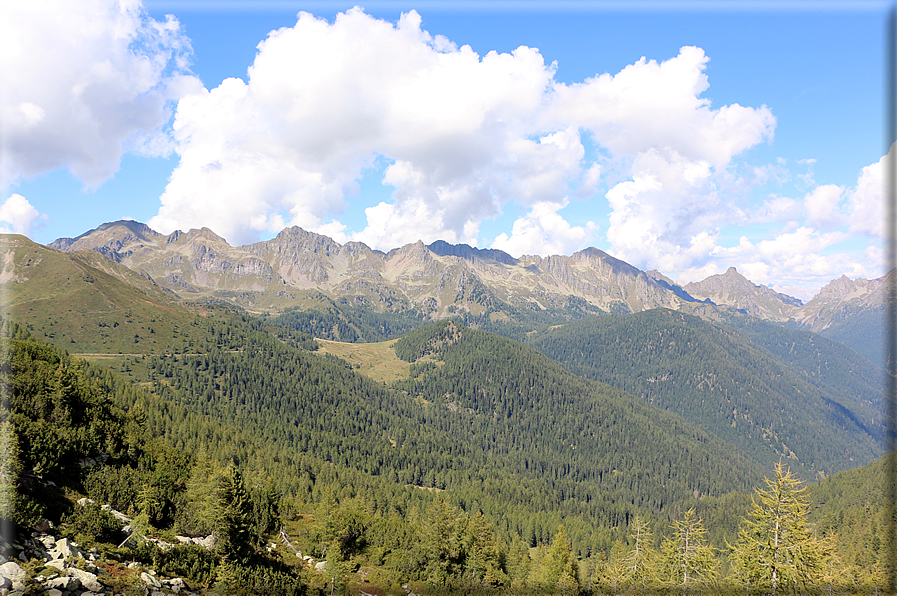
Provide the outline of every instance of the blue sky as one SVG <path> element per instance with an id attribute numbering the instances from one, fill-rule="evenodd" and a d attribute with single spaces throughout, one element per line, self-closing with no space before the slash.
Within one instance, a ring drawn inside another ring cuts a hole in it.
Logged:
<path id="1" fill-rule="evenodd" d="M 637 3 L 566 3 L 562 9 L 539 3 L 472 4 L 381 2 L 362 4 L 327 2 L 89 2 L 35 3 L 0 8 L 0 73 L 19 84 L 0 98 L 6 126 L 0 170 L 0 226 L 45 244 L 123 217 L 143 221 L 162 232 L 208 226 L 236 245 L 272 237 L 289 224 L 385 250 L 418 240 L 463 242 L 519 254 L 569 254 L 591 244 L 646 270 L 655 268 L 684 283 L 734 267 L 751 279 L 805 299 L 836 276 L 876 278 L 883 273 L 880 163 L 889 146 L 883 134 L 884 17 L 889 3 Z"/>

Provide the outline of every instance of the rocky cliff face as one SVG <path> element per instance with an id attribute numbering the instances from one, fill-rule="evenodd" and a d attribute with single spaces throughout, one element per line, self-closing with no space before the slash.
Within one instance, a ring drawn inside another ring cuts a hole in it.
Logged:
<path id="1" fill-rule="evenodd" d="M 62 238 L 49 245 L 61 251 L 93 250 L 154 280 L 161 286 L 185 298 L 222 298 L 249 308 L 278 309 L 297 304 L 316 293 L 383 311 L 415 310 L 435 318 L 465 311 L 475 314 L 508 306 L 538 311 L 576 307 L 588 312 L 638 312 L 660 307 L 716 317 L 716 305 L 768 320 L 794 324 L 817 332 L 838 325 L 845 326 L 856 314 L 883 311 L 888 284 L 885 278 L 873 280 L 841 278 L 832 282 L 805 306 L 800 300 L 752 283 L 734 269 L 681 287 L 658 271 L 642 271 L 593 247 L 570 255 L 512 257 L 504 252 L 442 242 L 409 244 L 384 253 L 354 241 L 342 245 L 327 237 L 294 227 L 285 229 L 271 240 L 234 248 L 208 228 L 163 235 L 138 222 L 121 221 L 105 224 L 74 239 Z"/>
<path id="2" fill-rule="evenodd" d="M 725 274 L 711 276 L 702 281 L 689 283 L 682 288 L 692 296 L 701 300 L 708 299 L 718 305 L 731 306 L 755 317 L 782 322 L 786 321 L 793 317 L 802 304 L 800 300 L 777 292 L 765 286 L 758 286 L 738 273 L 734 267 L 730 267 Z"/>
<path id="3" fill-rule="evenodd" d="M 824 330 L 843 318 L 844 312 L 883 311 L 886 303 L 886 297 L 890 283 L 890 276 L 894 275 L 894 271 L 879 279 L 870 280 L 861 278 L 851 279 L 844 275 L 823 287 L 818 294 L 795 314 L 795 320 L 811 330 L 817 332 Z"/>
<path id="4" fill-rule="evenodd" d="M 356 242 L 341 245 L 332 239 L 294 227 L 285 229 L 272 240 L 234 248 L 209 229 L 175 232 L 166 237 L 137 222 L 123 221 L 103 225 L 74 239 L 59 239 L 50 246 L 62 251 L 93 250 L 154 279 L 158 284 L 184 297 L 219 296 L 246 305 L 276 308 L 289 305 L 289 300 L 313 289 L 334 297 L 353 296 L 380 309 L 404 310 L 413 307 L 434 316 L 444 316 L 462 310 L 478 314 L 500 302 L 536 310 L 566 307 L 573 298 L 598 310 L 628 313 L 658 307 L 676 308 L 692 298 L 684 292 L 671 291 L 668 285 L 593 247 L 568 256 L 514 258 L 504 252 L 438 242 L 426 247 L 421 241 L 383 253 Z"/>

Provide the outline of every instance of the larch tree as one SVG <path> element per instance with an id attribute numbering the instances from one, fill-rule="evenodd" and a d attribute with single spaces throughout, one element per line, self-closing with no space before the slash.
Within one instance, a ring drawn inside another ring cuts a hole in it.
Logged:
<path id="1" fill-rule="evenodd" d="M 656 553 L 653 546 L 654 536 L 647 521 L 636 515 L 630 527 L 630 536 L 633 546 L 625 560 L 624 568 L 627 578 L 633 585 L 638 593 L 654 581 L 654 577 L 656 573 Z"/>
<path id="2" fill-rule="evenodd" d="M 809 505 L 802 482 L 780 463 L 775 466 L 775 480 L 765 479 L 766 489 L 756 489 L 750 514 L 741 523 L 738 540 L 731 548 L 731 559 L 737 575 L 752 586 L 770 589 L 774 596 L 780 588 L 794 588 L 811 586 L 823 582 L 827 561 L 831 555 L 830 543 L 815 537 L 807 523 Z"/>
<path id="3" fill-rule="evenodd" d="M 701 519 L 697 517 L 694 509 L 689 509 L 683 515 L 681 519 L 674 522 L 672 535 L 664 539 L 661 548 L 661 559 L 666 581 L 671 585 L 680 587 L 685 595 L 691 585 L 704 585 L 718 577 L 718 563 L 714 550 L 708 543 L 707 532 Z"/>

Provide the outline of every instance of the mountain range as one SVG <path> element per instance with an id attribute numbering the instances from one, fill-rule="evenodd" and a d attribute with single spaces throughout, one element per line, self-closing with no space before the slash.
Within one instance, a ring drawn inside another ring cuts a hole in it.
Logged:
<path id="1" fill-rule="evenodd" d="M 137 222 L 108 223 L 75 239 L 59 239 L 48 248 L 16 235 L 1 235 L 0 317 L 25 325 L 33 337 L 101 365 L 122 378 L 121 406 L 143 414 L 151 431 L 187 453 L 205 451 L 222 462 L 234 462 L 306 503 L 327 501 L 325 491 L 351 489 L 408 514 L 431 494 L 440 494 L 465 510 L 481 510 L 509 541 L 520 535 L 530 546 L 545 542 L 564 522 L 580 555 L 612 548 L 636 514 L 668 519 L 689 507 L 729 502 L 727 494 L 756 486 L 773 464 L 783 461 L 807 481 L 863 465 L 881 454 L 883 372 L 862 351 L 880 333 L 890 279 L 833 281 L 808 304 L 747 280 L 734 270 L 682 287 L 658 271 L 644 272 L 593 247 L 568 256 L 514 258 L 503 252 L 441 242 L 412 244 L 385 252 L 291 228 L 269 241 L 234 248 L 208 229 L 162 235 Z"/>
<path id="2" fill-rule="evenodd" d="M 271 240 L 235 247 L 207 228 L 163 235 L 136 221 L 108 222 L 75 238 L 60 238 L 48 246 L 64 252 L 92 250 L 153 280 L 160 287 L 189 300 L 223 300 L 252 311 L 278 311 L 324 300 L 377 312 L 411 315 L 427 320 L 463 315 L 487 328 L 504 320 L 519 319 L 521 311 L 541 322 L 593 314 L 625 314 L 659 308 L 683 311 L 708 319 L 724 320 L 738 313 L 821 334 L 843 343 L 875 362 L 882 362 L 883 319 L 890 274 L 874 280 L 841 278 L 832 281 L 807 303 L 752 282 L 733 269 L 681 287 L 658 271 L 644 272 L 593 247 L 569 255 L 513 257 L 505 252 L 442 242 L 409 244 L 384 253 L 357 242 L 339 244 L 330 238 L 294 227 L 287 228 Z"/>
<path id="3" fill-rule="evenodd" d="M 441 242 L 410 244 L 385 253 L 351 241 L 343 246 L 327 237 L 289 227 L 272 240 L 234 248 L 207 228 L 163 235 L 136 221 L 107 223 L 74 239 L 59 239 L 46 248 L 18 236 L 5 236 L 6 257 L 0 277 L 7 291 L 0 296 L 2 314 L 24 323 L 51 342 L 79 354 L 151 354 L 193 351 L 206 340 L 196 315 L 235 307 L 260 316 L 281 336 L 304 332 L 330 341 L 375 342 L 397 337 L 432 321 L 451 317 L 468 326 L 496 332 L 532 345 L 578 375 L 601 381 L 674 413 L 707 430 L 766 467 L 780 457 L 791 458 L 807 478 L 864 463 L 877 454 L 882 425 L 880 390 L 884 373 L 867 358 L 876 354 L 870 338 L 881 335 L 887 280 L 836 279 L 807 304 L 744 279 L 735 269 L 681 287 L 658 271 L 644 272 L 593 247 L 568 256 L 515 258 L 503 252 Z M 861 322 L 862 335 L 849 334 Z"/>

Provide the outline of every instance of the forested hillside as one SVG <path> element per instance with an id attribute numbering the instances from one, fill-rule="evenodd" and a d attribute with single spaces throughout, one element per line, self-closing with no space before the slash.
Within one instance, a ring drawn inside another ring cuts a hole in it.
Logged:
<path id="1" fill-rule="evenodd" d="M 199 322 L 208 340 L 201 353 L 142 359 L 123 357 L 123 377 L 71 358 L 13 326 L 2 383 L 9 393 L 14 457 L 4 461 L 4 475 L 16 479 L 4 509 L 25 532 L 43 516 L 58 526 L 53 532 L 99 548 L 99 579 L 128 593 L 125 579 L 138 577 L 124 563 L 185 579 L 192 590 L 210 594 L 289 594 L 352 588 L 404 594 L 400 584 L 413 581 L 419 594 L 473 590 L 511 593 L 613 593 L 634 588 L 647 593 L 682 581 L 670 568 L 682 528 L 709 528 L 708 557 L 692 575 L 693 589 L 738 590 L 739 578 L 719 541 L 745 514 L 745 499 L 725 492 L 740 481 L 744 491 L 760 484 L 761 473 L 741 457 L 701 431 L 610 388 L 578 379 L 523 345 L 447 321 L 407 334 L 395 347 L 399 356 L 411 361 L 413 377 L 392 389 L 359 376 L 339 360 L 316 356 L 273 337 L 257 321 Z M 863 562 L 877 563 L 880 550 L 851 542 L 862 508 L 878 516 L 874 504 L 836 491 L 823 498 L 817 527 L 835 540 L 856 586 L 870 586 L 877 576 L 858 572 Z M 132 538 L 117 546 L 126 534 L 99 510 L 72 502 L 82 494 L 132 516 Z M 211 551 L 195 545 L 164 551 L 146 538 L 172 540 L 174 535 L 203 536 L 212 531 L 220 540 Z M 283 526 L 293 546 L 327 564 L 316 571 L 304 566 L 285 543 L 270 551 L 261 547 Z M 146 391 L 128 380 L 149 377 Z"/>
<path id="2" fill-rule="evenodd" d="M 616 528 L 641 511 L 661 514 L 667 504 L 686 495 L 718 494 L 747 487 L 760 476 L 760 469 L 742 455 L 699 430 L 641 403 L 622 392 L 574 377 L 541 355 L 513 341 L 449 323 L 434 324 L 407 335 L 396 344 L 396 350 L 407 359 L 410 344 L 454 330 L 459 340 L 411 367 L 413 379 L 388 388 L 359 375 L 340 361 L 320 358 L 285 345 L 262 334 L 247 335 L 240 351 L 214 349 L 205 355 L 152 357 L 146 360 L 147 374 L 157 395 L 196 413 L 231 421 L 279 449 L 314 454 L 336 464 L 396 482 L 448 491 L 460 503 L 475 504 L 493 519 L 503 515 L 510 530 L 535 543 L 545 540 L 562 516 L 569 516 L 568 528 L 579 552 L 608 547 Z M 285 477 L 282 490 L 295 490 L 296 477 Z"/>
<path id="3" fill-rule="evenodd" d="M 811 334 L 782 329 L 771 324 L 746 322 L 740 331 L 681 313 L 659 309 L 625 316 L 590 317 L 527 336 L 527 343 L 564 364 L 571 372 L 621 388 L 658 407 L 675 412 L 744 451 L 767 468 L 784 457 L 805 478 L 827 475 L 869 460 L 881 452 L 877 442 L 882 428 L 876 389 L 881 373 L 865 360 L 841 346 Z"/>

